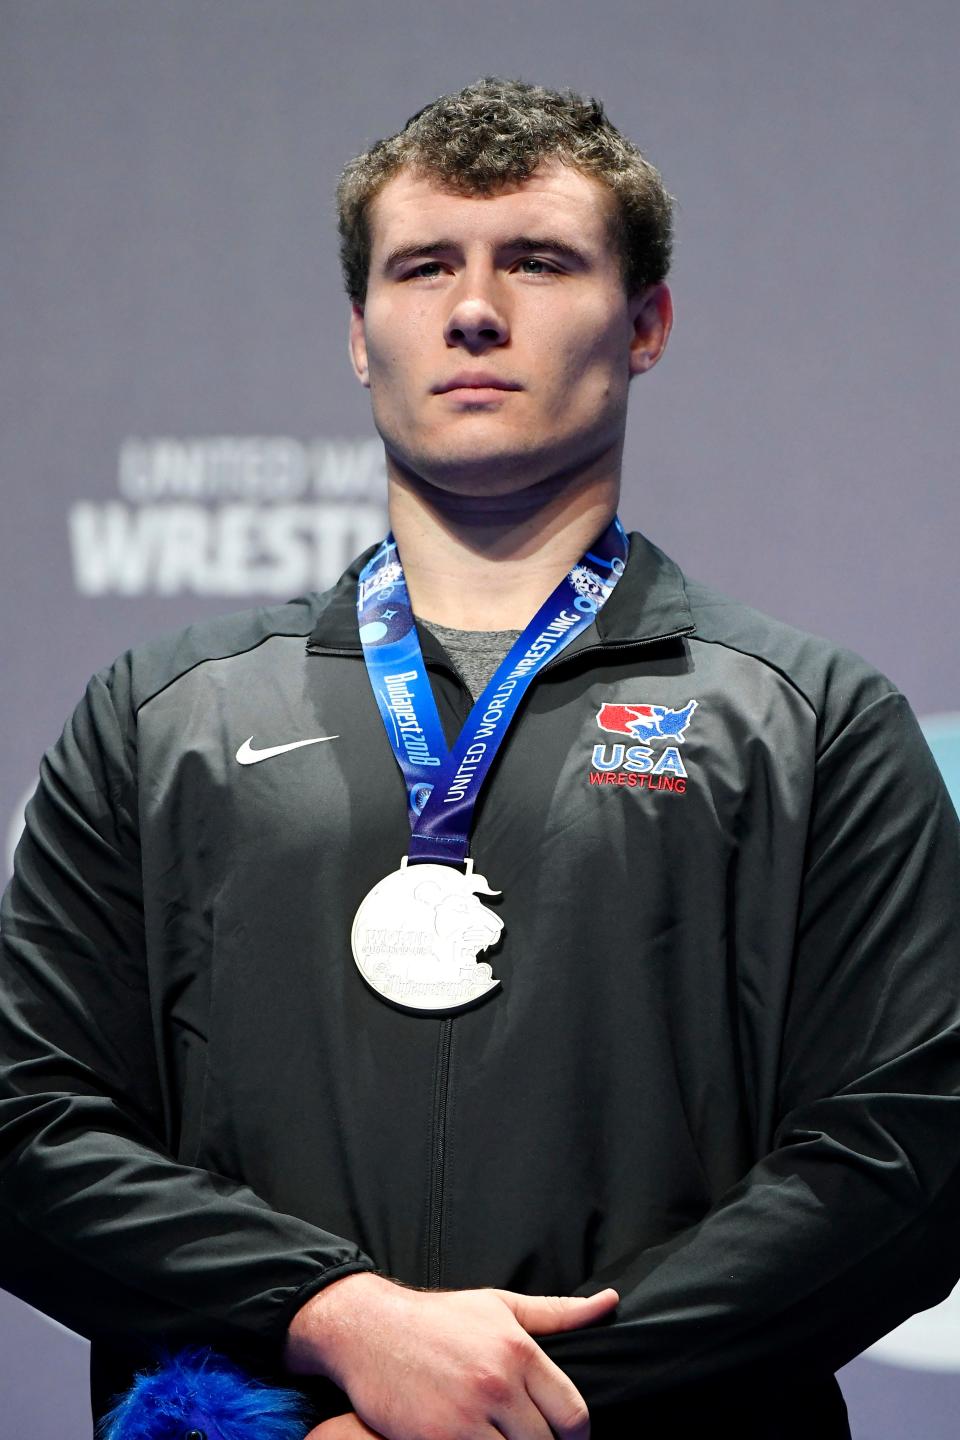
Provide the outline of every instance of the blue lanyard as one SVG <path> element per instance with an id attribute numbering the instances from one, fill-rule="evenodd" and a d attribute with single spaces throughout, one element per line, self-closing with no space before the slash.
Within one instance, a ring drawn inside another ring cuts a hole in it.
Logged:
<path id="1" fill-rule="evenodd" d="M 600 538 L 552 592 L 507 654 L 471 710 L 453 747 L 448 750 L 424 663 L 397 546 L 391 533 L 363 569 L 358 581 L 357 608 L 359 631 L 367 670 L 387 733 L 406 782 L 411 829 L 410 860 L 459 865 L 467 856 L 474 810 L 482 785 L 526 691 L 540 670 L 592 622 L 623 573 L 629 543 L 617 517 Z"/>

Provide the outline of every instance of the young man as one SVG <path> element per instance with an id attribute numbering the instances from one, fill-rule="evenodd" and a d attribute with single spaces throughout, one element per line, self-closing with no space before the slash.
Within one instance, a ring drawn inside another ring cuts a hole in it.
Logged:
<path id="1" fill-rule="evenodd" d="M 330 594 L 211 623 L 133 652 L 97 677 L 45 764 L 3 913 L 2 1197 L 22 1239 L 44 1237 L 45 1270 L 23 1279 L 8 1248 L 5 1282 L 93 1338 L 95 1413 L 154 1345 L 208 1341 L 269 1376 L 294 1375 L 318 1405 L 314 1440 L 630 1435 L 724 1424 L 755 1440 L 849 1435 L 833 1370 L 909 1313 L 943 1296 L 956 1274 L 958 837 L 956 819 L 908 707 L 889 682 L 855 657 L 710 593 L 615 520 L 629 383 L 659 361 L 670 332 L 670 201 L 656 172 L 590 101 L 493 79 L 437 101 L 347 169 L 340 190 L 344 269 L 353 305 L 349 350 L 387 451 L 392 539 L 359 559 Z"/>

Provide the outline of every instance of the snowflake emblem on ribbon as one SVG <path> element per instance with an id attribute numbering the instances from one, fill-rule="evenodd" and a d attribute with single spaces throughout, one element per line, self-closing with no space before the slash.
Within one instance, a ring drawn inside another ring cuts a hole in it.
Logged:
<path id="1" fill-rule="evenodd" d="M 379 567 L 363 584 L 363 591 L 360 604 L 364 606 L 369 598 L 383 590 L 390 588 L 403 578 L 402 566 L 398 560 L 390 560 Z"/>

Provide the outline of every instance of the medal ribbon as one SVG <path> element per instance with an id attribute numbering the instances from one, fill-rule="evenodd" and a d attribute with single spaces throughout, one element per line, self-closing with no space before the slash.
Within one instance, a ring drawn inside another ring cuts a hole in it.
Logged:
<path id="1" fill-rule="evenodd" d="M 561 581 L 520 635 L 473 706 L 453 747 L 448 750 L 422 655 L 402 566 L 393 537 L 390 533 L 362 571 L 358 581 L 357 610 L 360 636 L 367 671 L 392 748 L 406 781 L 411 829 L 410 860 L 459 865 L 467 856 L 474 810 L 482 785 L 530 684 L 542 668 L 592 623 L 623 573 L 629 543 L 616 516 L 596 543 Z"/>

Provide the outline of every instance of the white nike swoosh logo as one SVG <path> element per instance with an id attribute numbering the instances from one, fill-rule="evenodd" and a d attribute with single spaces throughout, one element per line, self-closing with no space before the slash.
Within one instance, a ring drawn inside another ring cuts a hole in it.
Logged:
<path id="1" fill-rule="evenodd" d="M 306 746 L 338 738 L 340 736 L 334 735 L 301 740 L 282 745 L 257 750 L 253 749 L 251 744 L 253 736 L 249 737 L 239 748 L 236 754 L 236 760 L 243 765 L 250 765 L 275 756 Z"/>

